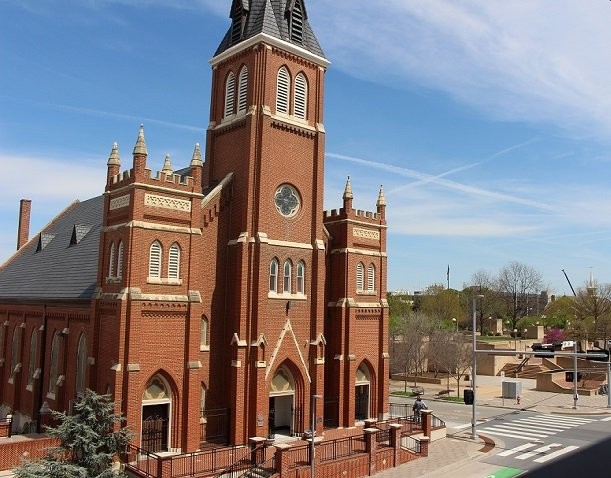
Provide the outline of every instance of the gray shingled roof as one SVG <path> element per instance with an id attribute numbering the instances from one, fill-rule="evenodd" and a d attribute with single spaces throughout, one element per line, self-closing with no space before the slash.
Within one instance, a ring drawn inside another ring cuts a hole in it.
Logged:
<path id="1" fill-rule="evenodd" d="M 102 195 L 85 201 L 76 203 L 54 219 L 51 224 L 33 238 L 0 269 L 0 300 L 67 300 L 90 299 L 96 286 L 101 225 L 102 225 L 104 199 Z M 46 243 L 42 249 L 37 251 L 42 233 Z M 46 242 L 52 236 L 51 240 Z"/>
<path id="2" fill-rule="evenodd" d="M 303 44 L 292 42 L 289 37 L 289 26 L 285 13 L 288 0 L 252 0 L 249 2 L 243 1 L 245 8 L 249 9 L 249 13 L 242 41 L 261 33 L 267 34 L 271 36 L 297 45 L 320 57 L 326 58 L 312 30 L 307 18 L 304 18 L 304 38 Z M 217 50 L 214 56 L 218 55 L 226 50 L 231 46 L 231 24 L 228 30 Z"/>

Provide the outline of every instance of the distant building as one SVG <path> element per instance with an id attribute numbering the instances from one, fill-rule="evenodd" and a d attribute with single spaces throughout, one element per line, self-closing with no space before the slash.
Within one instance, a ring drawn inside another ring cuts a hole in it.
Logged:
<path id="1" fill-rule="evenodd" d="M 29 241 L 30 201 L 22 201 L 17 252 L 0 268 L 0 399 L 2 415 L 12 410 L 16 429 L 39 427 L 42 407 L 66 411 L 87 387 L 111 394 L 135 434 L 134 444 L 151 451 L 193 451 L 204 441 L 220 438 L 234 444 L 246 443 L 250 437 L 284 431 L 297 436 L 309 427 L 310 397 L 317 393 L 316 414 L 327 426 L 352 427 L 359 419 L 386 417 L 388 408 L 388 325 L 385 199 L 381 188 L 374 211 L 353 210 L 353 191 L 348 179 L 341 209 L 323 212 L 324 145 L 323 98 L 325 72 L 329 64 L 308 22 L 304 1 L 234 0 L 231 9 L 231 25 L 213 57 L 210 119 L 205 148 L 196 145 L 188 167 L 176 170 L 168 155 L 160 171 L 152 173 L 143 127 L 139 131 L 129 167 L 125 169 L 116 143 L 110 153 L 103 195 L 71 204 Z"/>

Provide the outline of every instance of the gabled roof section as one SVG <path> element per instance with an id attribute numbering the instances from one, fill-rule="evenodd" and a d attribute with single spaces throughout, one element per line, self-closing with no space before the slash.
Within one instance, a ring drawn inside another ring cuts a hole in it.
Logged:
<path id="1" fill-rule="evenodd" d="M 234 45 L 262 33 L 298 46 L 324 59 L 324 54 L 307 19 L 307 14 L 304 0 L 234 0 L 230 14 L 232 22 L 226 34 L 214 55 L 215 57 Z M 291 38 L 291 16 L 294 8 L 298 8 L 302 18 L 302 34 Z M 241 3 L 244 23 L 241 35 L 236 36 L 236 13 L 239 9 Z"/>
<path id="2" fill-rule="evenodd" d="M 39 233 L 38 240 L 31 240 L 12 256 L 0 269 L 0 300 L 30 301 L 79 300 L 90 300 L 96 287 L 100 236 L 103 217 L 104 196 L 100 196 L 73 204 L 61 213 Z"/>

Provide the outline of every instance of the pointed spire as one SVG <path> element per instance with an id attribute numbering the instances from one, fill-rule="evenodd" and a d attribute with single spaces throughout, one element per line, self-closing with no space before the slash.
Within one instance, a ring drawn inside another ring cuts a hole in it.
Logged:
<path id="1" fill-rule="evenodd" d="M 135 144 L 133 152 L 134 155 L 138 154 L 143 155 L 148 155 L 145 141 L 144 134 L 143 124 L 141 124 L 136 144 Z"/>
<path id="2" fill-rule="evenodd" d="M 195 146 L 190 166 L 193 167 L 197 166 L 202 167 L 203 165 L 202 157 L 199 143 L 196 143 Z"/>
<path id="3" fill-rule="evenodd" d="M 171 158 L 169 152 L 165 157 L 164 164 L 161 172 L 169 175 L 173 174 L 173 169 L 171 163 Z"/>
<path id="4" fill-rule="evenodd" d="M 350 178 L 349 176 L 348 176 L 343 197 L 344 200 L 349 199 L 353 199 L 353 195 L 351 187 Z"/>
<path id="5" fill-rule="evenodd" d="M 383 187 L 381 184 L 380 188 L 378 198 L 376 203 L 377 207 L 381 207 L 386 206 L 386 200 L 384 194 Z"/>
<path id="6" fill-rule="evenodd" d="M 119 153 L 118 149 L 118 145 L 115 141 L 114 143 L 107 163 L 108 166 L 119 166 L 121 165 Z"/>

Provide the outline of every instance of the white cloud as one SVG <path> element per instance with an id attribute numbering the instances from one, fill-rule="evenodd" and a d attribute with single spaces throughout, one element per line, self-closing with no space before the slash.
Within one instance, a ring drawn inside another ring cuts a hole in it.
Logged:
<path id="1" fill-rule="evenodd" d="M 611 8 L 608 2 L 589 0 L 530 0 L 526 2 L 463 0 L 459 2 L 446 0 L 408 2 L 401 0 L 385 1 L 383 7 L 377 2 L 339 2 L 328 0 L 309 4 L 310 16 L 314 20 L 316 32 L 335 66 L 355 75 L 401 88 L 407 78 L 427 87 L 438 89 L 497 118 L 550 123 L 576 134 L 592 134 L 607 140 L 611 130 L 611 117 L 607 114 L 611 105 L 611 58 L 606 51 L 611 41 Z"/>

